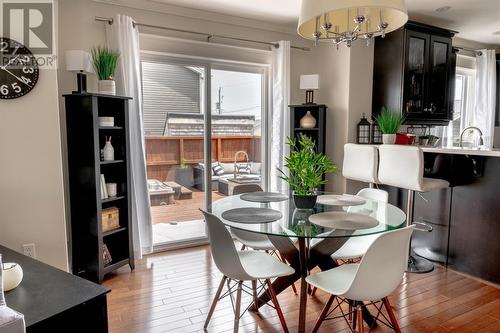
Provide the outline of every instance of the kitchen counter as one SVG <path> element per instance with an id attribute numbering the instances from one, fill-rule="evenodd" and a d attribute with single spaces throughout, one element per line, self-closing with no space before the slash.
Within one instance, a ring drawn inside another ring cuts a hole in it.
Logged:
<path id="1" fill-rule="evenodd" d="M 419 147 L 425 152 L 433 153 L 452 154 L 468 155 L 479 156 L 489 156 L 500 157 L 500 149 L 492 148 L 494 149 L 480 148 L 471 148 L 463 147 L 465 148 L 457 147 L 439 147 L 423 146 Z"/>

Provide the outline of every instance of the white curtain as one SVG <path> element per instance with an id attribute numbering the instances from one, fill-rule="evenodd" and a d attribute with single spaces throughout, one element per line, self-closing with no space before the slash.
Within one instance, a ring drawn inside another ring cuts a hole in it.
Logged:
<path id="1" fill-rule="evenodd" d="M 270 190 L 287 193 L 288 189 L 288 184 L 279 178 L 279 173 L 276 168 L 284 169 L 284 157 L 289 155 L 289 148 L 286 144 L 286 140 L 289 135 L 290 113 L 288 106 L 290 95 L 290 41 L 278 41 L 279 47 L 273 48 L 272 61 L 272 111 L 270 124 L 272 129 L 271 140 L 271 151 Z"/>
<path id="2" fill-rule="evenodd" d="M 494 138 L 495 116 L 496 82 L 496 67 L 495 50 L 480 50 L 481 54 L 476 57 L 476 85 L 474 115 L 473 117 L 475 126 L 479 127 L 483 133 L 484 143 L 486 147 L 491 148 L 493 147 Z"/>
<path id="3" fill-rule="evenodd" d="M 129 103 L 130 168 L 131 172 L 131 217 L 133 234 L 134 250 L 136 258 L 141 258 L 143 254 L 152 253 L 152 227 L 149 197 L 147 183 L 145 159 L 145 149 L 143 131 L 142 81 L 138 30 L 134 26 L 132 18 L 124 15 L 116 15 L 112 25 L 106 25 L 106 34 L 108 46 L 120 52 L 120 57 L 115 77 L 118 95 L 128 96 L 133 98 Z"/>

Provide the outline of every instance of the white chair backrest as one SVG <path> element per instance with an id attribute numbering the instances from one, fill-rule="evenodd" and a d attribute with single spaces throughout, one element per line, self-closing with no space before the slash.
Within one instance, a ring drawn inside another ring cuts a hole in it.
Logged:
<path id="1" fill-rule="evenodd" d="M 344 145 L 344 157 L 342 171 L 343 176 L 348 179 L 370 183 L 379 183 L 378 176 L 378 151 L 376 146 L 369 145 L 353 144 L 348 143 Z"/>
<path id="2" fill-rule="evenodd" d="M 233 189 L 233 195 L 236 195 L 244 193 L 258 192 L 262 192 L 263 190 L 260 185 L 256 184 L 238 184 L 240 185 L 236 185 Z"/>
<path id="3" fill-rule="evenodd" d="M 423 187 L 423 171 L 424 167 L 423 152 L 419 147 L 398 145 L 381 145 L 379 148 L 379 167 L 378 178 L 380 183 L 406 189 L 417 191 L 422 191 Z"/>
<path id="4" fill-rule="evenodd" d="M 356 275 L 348 291 L 344 294 L 346 298 L 361 301 L 374 301 L 382 299 L 392 293 L 402 281 L 408 260 L 408 251 L 411 235 L 415 226 L 410 226 L 404 228 L 380 234 L 373 242 L 360 262 Z"/>
<path id="5" fill-rule="evenodd" d="M 363 188 L 356 194 L 366 199 L 384 202 L 384 203 L 388 203 L 388 193 L 387 191 L 373 188 Z"/>
<path id="6" fill-rule="evenodd" d="M 243 267 L 231 236 L 229 232 L 218 217 L 208 212 L 202 211 L 204 215 L 207 224 L 208 234 L 211 246 L 211 251 L 213 259 L 216 265 L 221 272 L 230 279 L 239 280 L 253 280 L 246 272 Z"/>

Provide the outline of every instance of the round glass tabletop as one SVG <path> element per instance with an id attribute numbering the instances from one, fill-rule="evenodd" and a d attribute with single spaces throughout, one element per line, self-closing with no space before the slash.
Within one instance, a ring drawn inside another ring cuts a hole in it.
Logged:
<path id="1" fill-rule="evenodd" d="M 261 234 L 288 237 L 311 238 L 333 238 L 362 236 L 380 233 L 400 228 L 405 226 L 406 216 L 404 212 L 391 204 L 363 198 L 360 203 L 358 196 L 358 201 L 347 198 L 346 202 L 354 205 L 343 205 L 341 197 L 325 192 L 318 195 L 318 201 L 313 209 L 297 209 L 292 198 L 280 202 L 260 203 L 242 200 L 239 195 L 225 197 L 212 203 L 212 212 L 221 219 L 225 225 L 237 229 Z M 282 213 L 282 217 L 274 222 L 256 223 L 258 221 L 251 221 L 251 214 L 246 222 L 235 222 L 223 218 L 223 213 L 237 208 L 260 208 L 273 209 Z"/>

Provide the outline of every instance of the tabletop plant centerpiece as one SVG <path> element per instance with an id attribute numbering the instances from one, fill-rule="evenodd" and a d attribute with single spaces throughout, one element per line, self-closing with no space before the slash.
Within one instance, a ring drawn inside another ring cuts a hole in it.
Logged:
<path id="1" fill-rule="evenodd" d="M 383 134 L 382 136 L 382 140 L 384 144 L 394 144 L 396 140 L 396 135 L 400 127 L 404 120 L 402 116 L 399 114 L 391 111 L 385 107 L 382 107 L 381 111 L 377 117 L 376 116 L 376 121 L 379 127 Z"/>
<path id="2" fill-rule="evenodd" d="M 114 77 L 119 57 L 120 56 L 118 51 L 115 51 L 103 46 L 98 46 L 91 49 L 91 58 L 94 69 L 99 79 L 98 84 L 98 92 L 102 94 L 116 95 L 116 87 Z"/>
<path id="3" fill-rule="evenodd" d="M 312 209 L 316 203 L 317 197 L 317 191 L 320 186 L 326 184 L 327 180 L 324 179 L 324 175 L 328 173 L 335 173 L 338 169 L 329 158 L 324 154 L 316 152 L 314 140 L 307 136 L 301 135 L 298 139 L 288 138 L 287 144 L 290 146 L 290 155 L 285 158 L 285 166 L 288 170 L 288 175 L 282 170 L 278 168 L 279 173 L 281 174 L 280 178 L 287 182 L 292 190 L 294 201 L 296 208 L 305 209 Z"/>

